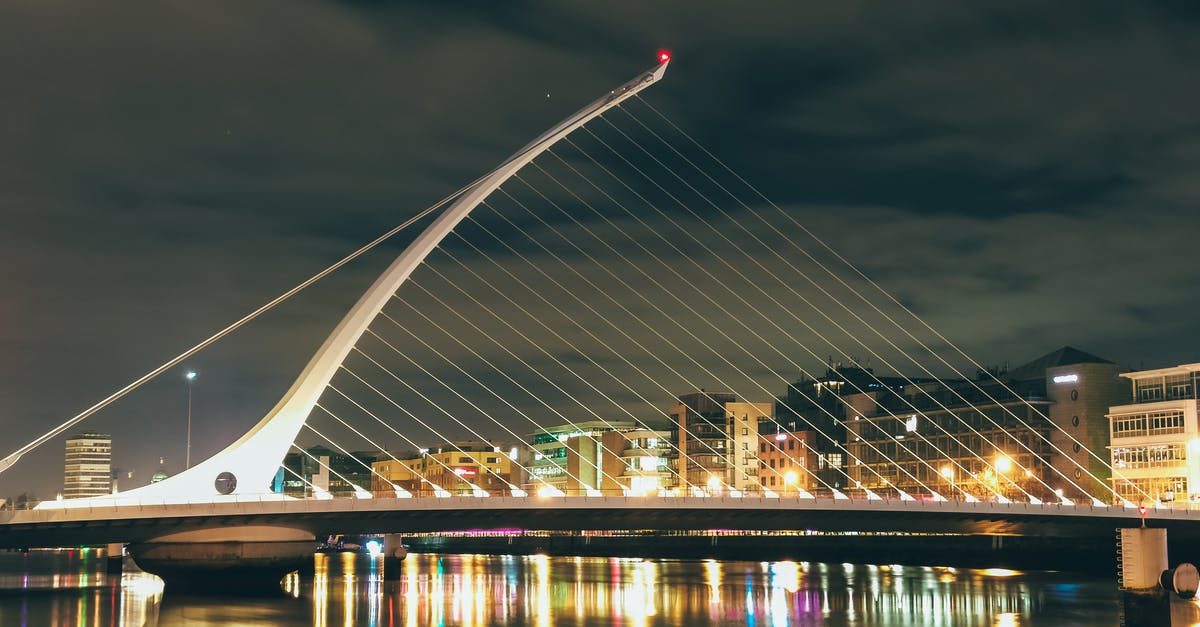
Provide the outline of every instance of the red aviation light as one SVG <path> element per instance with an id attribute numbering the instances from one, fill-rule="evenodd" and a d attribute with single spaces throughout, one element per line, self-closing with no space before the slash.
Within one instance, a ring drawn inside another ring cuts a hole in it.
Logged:
<path id="1" fill-rule="evenodd" d="M 671 58 L 671 53 L 667 50 L 663 49 L 658 52 L 658 59 L 660 63 L 664 63 L 668 62 Z"/>

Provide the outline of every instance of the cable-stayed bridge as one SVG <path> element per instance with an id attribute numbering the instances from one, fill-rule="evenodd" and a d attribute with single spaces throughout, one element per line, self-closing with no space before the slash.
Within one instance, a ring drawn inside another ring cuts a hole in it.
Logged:
<path id="1" fill-rule="evenodd" d="M 1045 404 L 978 363 L 818 237 L 801 217 L 771 202 L 642 96 L 665 75 L 669 58 L 567 117 L 484 175 L 313 277 L 0 460 L 0 472 L 391 237 L 424 227 L 332 331 L 275 407 L 228 447 L 173 477 L 119 494 L 48 502 L 31 511 L 0 512 L 0 546 L 149 542 L 221 529 L 233 540 L 243 527 L 374 533 L 520 527 L 546 529 L 797 529 L 1062 535 L 1110 538 L 1115 528 L 1136 523 L 1139 506 L 1159 502 L 1110 466 L 1108 451 L 1046 416 Z M 318 443 L 348 457 L 364 447 L 379 452 L 378 463 L 361 462 L 351 477 L 303 444 Z M 786 431 L 774 410 L 775 395 L 798 373 L 819 385 L 812 389 L 790 388 L 803 407 L 789 413 Z M 810 363 L 856 363 L 856 376 L 824 391 Z M 1192 534 L 1198 518 L 1188 509 L 1159 509 L 1152 523 Z M 321 483 L 284 462 L 290 454 L 320 468 Z M 342 499 L 330 493 L 330 480 L 349 488 Z M 911 376 L 878 376 L 867 364 Z M 506 443 L 483 451 L 464 442 Z M 665 415 L 663 399 L 679 401 Z M 702 392 L 705 384 L 728 392 Z"/>

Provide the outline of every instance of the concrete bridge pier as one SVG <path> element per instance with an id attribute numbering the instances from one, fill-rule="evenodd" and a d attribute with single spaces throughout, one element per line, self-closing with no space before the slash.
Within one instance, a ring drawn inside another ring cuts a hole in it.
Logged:
<path id="1" fill-rule="evenodd" d="M 107 545 L 105 554 L 106 556 L 106 574 L 113 575 L 120 575 L 123 571 L 123 565 L 125 546 L 123 543 L 111 543 Z"/>
<path id="2" fill-rule="evenodd" d="M 398 534 L 386 534 L 383 539 L 384 541 L 383 558 L 383 572 L 385 581 L 397 580 L 401 578 L 402 572 L 402 562 L 407 555 L 407 549 L 402 543 L 402 536 Z"/>
<path id="3" fill-rule="evenodd" d="M 163 578 L 166 591 L 173 592 L 232 594 L 271 594 L 280 592 L 280 581 L 288 573 L 302 568 L 312 562 L 316 546 L 315 537 L 309 532 L 285 527 L 263 526 L 242 526 L 175 533 L 128 546 L 129 554 L 141 569 Z"/>

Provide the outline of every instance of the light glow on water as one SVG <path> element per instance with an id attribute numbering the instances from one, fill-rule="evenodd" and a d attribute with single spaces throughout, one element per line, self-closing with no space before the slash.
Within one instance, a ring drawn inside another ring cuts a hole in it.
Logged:
<path id="1" fill-rule="evenodd" d="M 285 576 L 278 598 L 173 598 L 157 577 L 131 571 L 117 578 L 104 574 L 104 560 L 84 558 L 78 553 L 32 551 L 28 558 L 16 553 L 0 553 L 0 625 L 130 625 L 217 624 L 415 626 L 432 625 L 562 625 L 607 624 L 627 626 L 744 624 L 758 626 L 823 624 L 970 626 L 988 627 L 1062 623 L 1115 624 L 1119 612 L 1114 582 L 1100 574 L 1034 573 L 1003 569 L 986 570 L 774 561 L 762 562 L 573 557 L 410 554 L 400 565 L 398 577 L 385 579 L 383 558 L 360 554 L 317 554 L 312 573 Z M 1200 612 L 1197 603 L 1180 603 L 1194 613 Z"/>

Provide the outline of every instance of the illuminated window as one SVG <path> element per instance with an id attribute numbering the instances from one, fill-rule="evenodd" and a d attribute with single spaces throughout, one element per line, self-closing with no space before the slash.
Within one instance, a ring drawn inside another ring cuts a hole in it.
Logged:
<path id="1" fill-rule="evenodd" d="M 1136 395 L 1139 402 L 1148 402 L 1162 400 L 1164 396 L 1163 381 L 1160 379 L 1149 379 L 1145 380 L 1140 380 L 1135 383 Z"/>
<path id="2" fill-rule="evenodd" d="M 1166 377 L 1165 382 L 1166 400 L 1188 399 L 1193 398 L 1193 382 L 1191 376 L 1185 374 Z"/>

